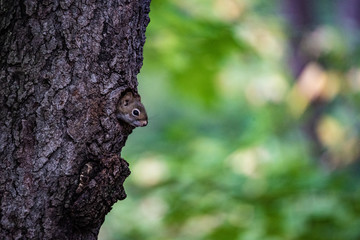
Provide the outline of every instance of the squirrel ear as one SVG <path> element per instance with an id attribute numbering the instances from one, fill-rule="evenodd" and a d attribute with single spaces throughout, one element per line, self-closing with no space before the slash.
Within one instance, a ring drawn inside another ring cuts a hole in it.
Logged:
<path id="1" fill-rule="evenodd" d="M 132 98 L 133 97 L 131 92 L 127 92 L 122 98 L 121 101 L 123 106 L 127 106 L 130 101 Z"/>

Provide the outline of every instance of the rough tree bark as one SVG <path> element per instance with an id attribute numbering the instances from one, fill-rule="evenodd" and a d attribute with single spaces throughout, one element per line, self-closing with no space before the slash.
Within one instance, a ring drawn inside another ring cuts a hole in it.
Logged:
<path id="1" fill-rule="evenodd" d="M 126 197 L 123 185 L 124 180 L 130 173 L 127 162 L 120 157 L 120 152 L 132 130 L 131 126 L 118 121 L 115 116 L 115 107 L 122 93 L 127 90 L 137 91 L 137 76 L 142 65 L 142 55 L 146 27 L 149 21 L 148 17 L 150 0 L 88 0 L 84 1 L 64 0 L 0 0 L 0 7 L 0 160 L 0 239 L 96 239 L 105 216 L 116 201 Z"/>

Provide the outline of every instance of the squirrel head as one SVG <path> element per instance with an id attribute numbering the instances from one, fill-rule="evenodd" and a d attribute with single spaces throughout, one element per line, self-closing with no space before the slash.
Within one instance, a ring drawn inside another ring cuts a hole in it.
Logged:
<path id="1" fill-rule="evenodd" d="M 148 119 L 147 114 L 145 108 L 141 102 L 140 96 L 136 95 L 135 95 L 131 92 L 127 92 L 120 100 L 117 106 L 117 111 L 116 116 L 118 119 L 123 121 L 135 127 L 143 127 L 147 125 L 148 123 Z"/>

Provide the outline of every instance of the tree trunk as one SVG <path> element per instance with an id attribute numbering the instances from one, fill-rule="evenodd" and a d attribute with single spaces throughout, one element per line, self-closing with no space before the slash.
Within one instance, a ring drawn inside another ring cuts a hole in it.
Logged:
<path id="1" fill-rule="evenodd" d="M 296 79 L 300 75 L 307 63 L 313 60 L 307 53 L 302 52 L 301 45 L 305 35 L 312 31 L 315 26 L 316 26 L 314 14 L 314 5 L 313 1 L 309 0 L 283 0 L 283 10 L 288 20 L 289 27 L 290 33 L 290 49 L 289 63 L 293 74 Z"/>
<path id="2" fill-rule="evenodd" d="M 82 1 L 66 0 L 0 0 L 0 7 L 0 84 L 0 219 L 0 239 L 96 239 L 105 216 L 116 201 L 126 197 L 123 185 L 124 180 L 130 173 L 127 162 L 120 157 L 120 152 L 133 127 L 116 119 L 115 109 L 121 95 L 126 90 L 137 92 L 137 76 L 142 65 L 142 53 L 148 17 L 150 0 L 113 0 L 109 1 L 95 0 Z"/>

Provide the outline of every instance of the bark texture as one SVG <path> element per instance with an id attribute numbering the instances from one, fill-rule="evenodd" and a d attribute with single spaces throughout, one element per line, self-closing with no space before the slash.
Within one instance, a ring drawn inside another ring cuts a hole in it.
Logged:
<path id="1" fill-rule="evenodd" d="M 137 91 L 137 76 L 142 65 L 142 52 L 145 39 L 145 30 L 149 20 L 148 16 L 150 0 L 112 0 L 108 1 L 96 0 L 77 1 L 73 0 L 0 0 L 0 9 L 0 181 L 0 239 L 97 239 L 97 235 L 105 216 L 116 201 L 126 197 L 123 185 L 124 180 L 130 173 L 127 162 L 120 157 L 120 152 L 132 130 L 131 126 L 119 122 L 115 116 L 116 105 L 122 93 L 126 90 Z"/>

